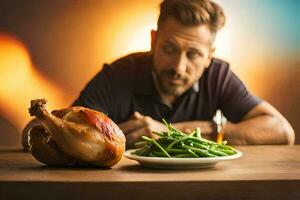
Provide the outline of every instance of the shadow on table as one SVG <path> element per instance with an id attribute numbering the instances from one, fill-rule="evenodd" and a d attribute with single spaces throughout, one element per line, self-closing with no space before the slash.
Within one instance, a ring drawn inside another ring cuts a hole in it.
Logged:
<path id="1" fill-rule="evenodd" d="M 188 169 L 171 169 L 155 168 L 142 166 L 138 164 L 134 165 L 129 165 L 123 166 L 119 168 L 120 170 L 125 171 L 132 173 L 138 173 L 136 172 L 145 173 L 184 173 L 194 171 L 194 172 L 197 171 L 205 173 L 206 172 L 218 171 L 222 171 L 224 170 L 224 166 L 220 165 L 217 165 L 213 167 L 206 168 Z"/>
<path id="2" fill-rule="evenodd" d="M 111 170 L 112 168 L 97 167 L 93 166 L 59 166 L 54 166 L 42 165 L 42 164 L 39 166 L 30 166 L 22 167 L 22 170 L 26 170 L 31 171 L 29 170 L 40 171 L 51 171 L 51 170 L 55 171 L 59 170 L 72 171 L 87 171 L 92 170 L 90 171 L 99 170 Z"/>

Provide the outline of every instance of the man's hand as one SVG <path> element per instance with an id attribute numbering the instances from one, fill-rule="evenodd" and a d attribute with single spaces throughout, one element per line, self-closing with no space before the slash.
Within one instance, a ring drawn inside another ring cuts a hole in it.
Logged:
<path id="1" fill-rule="evenodd" d="M 152 131 L 160 132 L 164 131 L 168 131 L 167 130 L 166 126 L 162 123 L 155 120 L 148 116 L 143 115 L 138 112 L 134 112 L 130 119 L 118 125 L 126 136 L 126 144 L 127 148 L 132 148 L 135 142 L 136 142 L 144 135 L 150 137 L 156 138 L 157 136 L 152 133 Z"/>

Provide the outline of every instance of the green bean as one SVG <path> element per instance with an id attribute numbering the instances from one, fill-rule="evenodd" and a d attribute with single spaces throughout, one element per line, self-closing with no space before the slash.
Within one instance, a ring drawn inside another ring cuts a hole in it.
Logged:
<path id="1" fill-rule="evenodd" d="M 215 148 L 216 150 L 226 153 L 228 155 L 232 155 L 236 154 L 236 152 L 231 150 L 223 149 L 219 148 Z"/>
<path id="2" fill-rule="evenodd" d="M 151 157 L 156 157 L 158 155 L 153 154 L 155 153 L 150 152 L 149 155 Z"/>
<path id="3" fill-rule="evenodd" d="M 196 130 L 196 137 L 200 139 L 201 137 L 201 131 L 199 127 L 197 127 Z"/>
<path id="4" fill-rule="evenodd" d="M 166 149 L 168 149 L 172 148 L 175 144 L 185 140 L 189 137 L 188 136 L 184 136 L 186 137 L 183 137 L 177 140 L 175 140 L 171 143 L 168 145 Z"/>
<path id="5" fill-rule="evenodd" d="M 152 153 L 157 156 L 160 157 L 165 157 L 167 156 L 160 151 L 153 151 Z"/>
<path id="6" fill-rule="evenodd" d="M 145 136 L 142 136 L 142 140 L 143 139 L 146 141 L 151 143 L 152 141 L 153 140 Z"/>
<path id="7" fill-rule="evenodd" d="M 218 144 L 216 143 L 203 138 L 198 138 L 189 136 L 189 140 L 190 139 L 196 142 L 200 143 L 204 144 L 202 143 L 207 144 Z"/>
<path id="8" fill-rule="evenodd" d="M 175 158 L 189 158 L 193 155 L 189 154 L 178 154 L 173 156 Z"/>
<path id="9" fill-rule="evenodd" d="M 138 155 L 142 156 L 147 155 L 147 150 L 148 152 L 150 148 L 150 144 L 149 146 L 147 146 L 141 149 L 136 150 L 136 155 Z"/>
<path id="10" fill-rule="evenodd" d="M 196 143 L 192 143 L 193 145 L 193 147 L 200 148 L 201 149 L 208 150 L 209 148 L 210 147 L 202 144 Z"/>
<path id="11" fill-rule="evenodd" d="M 180 131 L 167 122 L 163 118 L 163 122 L 166 126 L 168 130 L 164 132 L 154 132 L 152 133 L 160 137 L 156 140 L 142 135 L 142 141 L 135 143 L 136 147 L 141 147 L 132 153 L 139 156 L 162 157 L 166 157 L 170 158 L 174 157 L 178 158 L 205 157 L 212 157 L 233 155 L 238 152 L 232 147 L 228 145 L 226 141 L 224 141 L 220 144 L 206 139 L 201 137 L 201 132 L 200 128 L 196 128 L 191 134 L 186 134 Z"/>
<path id="12" fill-rule="evenodd" d="M 163 149 L 165 148 L 162 148 L 153 138 L 151 139 L 153 144 L 157 146 L 162 152 L 164 154 L 168 157 L 171 158 L 171 156 Z"/>
<path id="13" fill-rule="evenodd" d="M 165 136 L 164 133 L 160 133 L 155 131 L 152 131 L 152 133 L 161 137 Z"/>
<path id="14" fill-rule="evenodd" d="M 167 149 L 165 150 L 169 153 L 177 154 L 181 154 L 186 153 L 186 150 L 180 149 Z"/>
<path id="15" fill-rule="evenodd" d="M 187 149 L 189 153 L 190 153 L 195 157 L 199 157 L 193 150 L 189 149 Z"/>
<path id="16" fill-rule="evenodd" d="M 219 151 L 215 149 L 209 149 L 208 152 L 218 156 L 226 156 L 229 155 L 221 151 Z"/>
<path id="17" fill-rule="evenodd" d="M 145 146 L 146 144 L 147 146 L 147 142 L 145 141 L 141 141 L 137 142 L 134 144 L 135 148 L 141 148 Z"/>
<path id="18" fill-rule="evenodd" d="M 236 150 L 232 147 L 228 145 L 221 145 L 220 147 L 224 149 L 230 150 L 236 152 Z"/>
<path id="19" fill-rule="evenodd" d="M 216 155 L 212 154 L 207 151 L 202 149 L 198 149 L 193 147 L 187 147 L 191 149 L 200 156 L 203 157 L 218 157 Z"/>

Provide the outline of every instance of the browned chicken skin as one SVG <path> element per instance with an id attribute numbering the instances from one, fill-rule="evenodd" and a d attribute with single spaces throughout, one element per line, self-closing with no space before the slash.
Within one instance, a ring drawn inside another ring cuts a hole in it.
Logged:
<path id="1" fill-rule="evenodd" d="M 32 100 L 29 110 L 31 116 L 35 116 L 43 122 L 44 127 L 34 127 L 30 132 L 30 140 L 29 138 L 31 152 L 39 160 L 47 164 L 62 165 L 71 164 L 81 162 L 85 162 L 93 165 L 105 167 L 110 167 L 117 163 L 121 159 L 122 155 L 125 150 L 125 136 L 116 124 L 104 114 L 84 107 L 73 107 L 56 111 L 52 114 L 45 108 L 46 100 L 42 99 Z M 39 150 L 43 152 L 43 154 L 52 154 L 52 159 L 50 155 L 45 157 Z"/>

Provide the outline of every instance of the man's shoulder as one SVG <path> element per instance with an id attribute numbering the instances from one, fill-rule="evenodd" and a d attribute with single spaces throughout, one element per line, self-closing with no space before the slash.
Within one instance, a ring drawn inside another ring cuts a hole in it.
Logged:
<path id="1" fill-rule="evenodd" d="M 223 76 L 230 72 L 230 68 L 229 63 L 223 60 L 217 58 L 213 58 L 209 66 L 206 70 L 206 76 L 213 77 L 219 76 Z"/>
<path id="2" fill-rule="evenodd" d="M 129 54 L 118 59 L 112 63 L 111 62 L 110 66 L 112 69 L 113 70 L 120 71 L 118 70 L 124 71 L 124 70 L 128 71 L 135 70 L 146 65 L 149 65 L 151 61 L 151 57 L 149 52 L 139 52 L 135 53 Z"/>
<path id="3" fill-rule="evenodd" d="M 214 70 L 228 69 L 229 67 L 229 63 L 221 59 L 217 58 L 213 58 L 211 62 L 210 67 L 211 68 Z"/>
<path id="4" fill-rule="evenodd" d="M 147 74 L 149 70 L 149 66 L 151 65 L 151 58 L 150 53 L 146 52 L 140 52 L 136 53 L 130 54 L 118 59 L 112 63 L 110 64 L 105 64 L 103 70 L 99 73 L 99 77 L 105 77 L 104 79 L 110 84 L 114 86 L 114 88 L 118 89 L 118 92 L 122 87 L 123 92 L 127 91 L 131 91 L 135 86 L 134 85 L 136 81 L 136 79 L 140 76 L 145 76 L 145 74 Z"/>
<path id="5" fill-rule="evenodd" d="M 211 88 L 216 88 L 220 87 L 228 82 L 232 77 L 232 72 L 230 69 L 229 63 L 223 60 L 217 58 L 213 58 L 208 68 L 206 68 L 201 79 L 199 79 L 199 81 L 201 84 L 205 84 L 209 86 Z"/>

